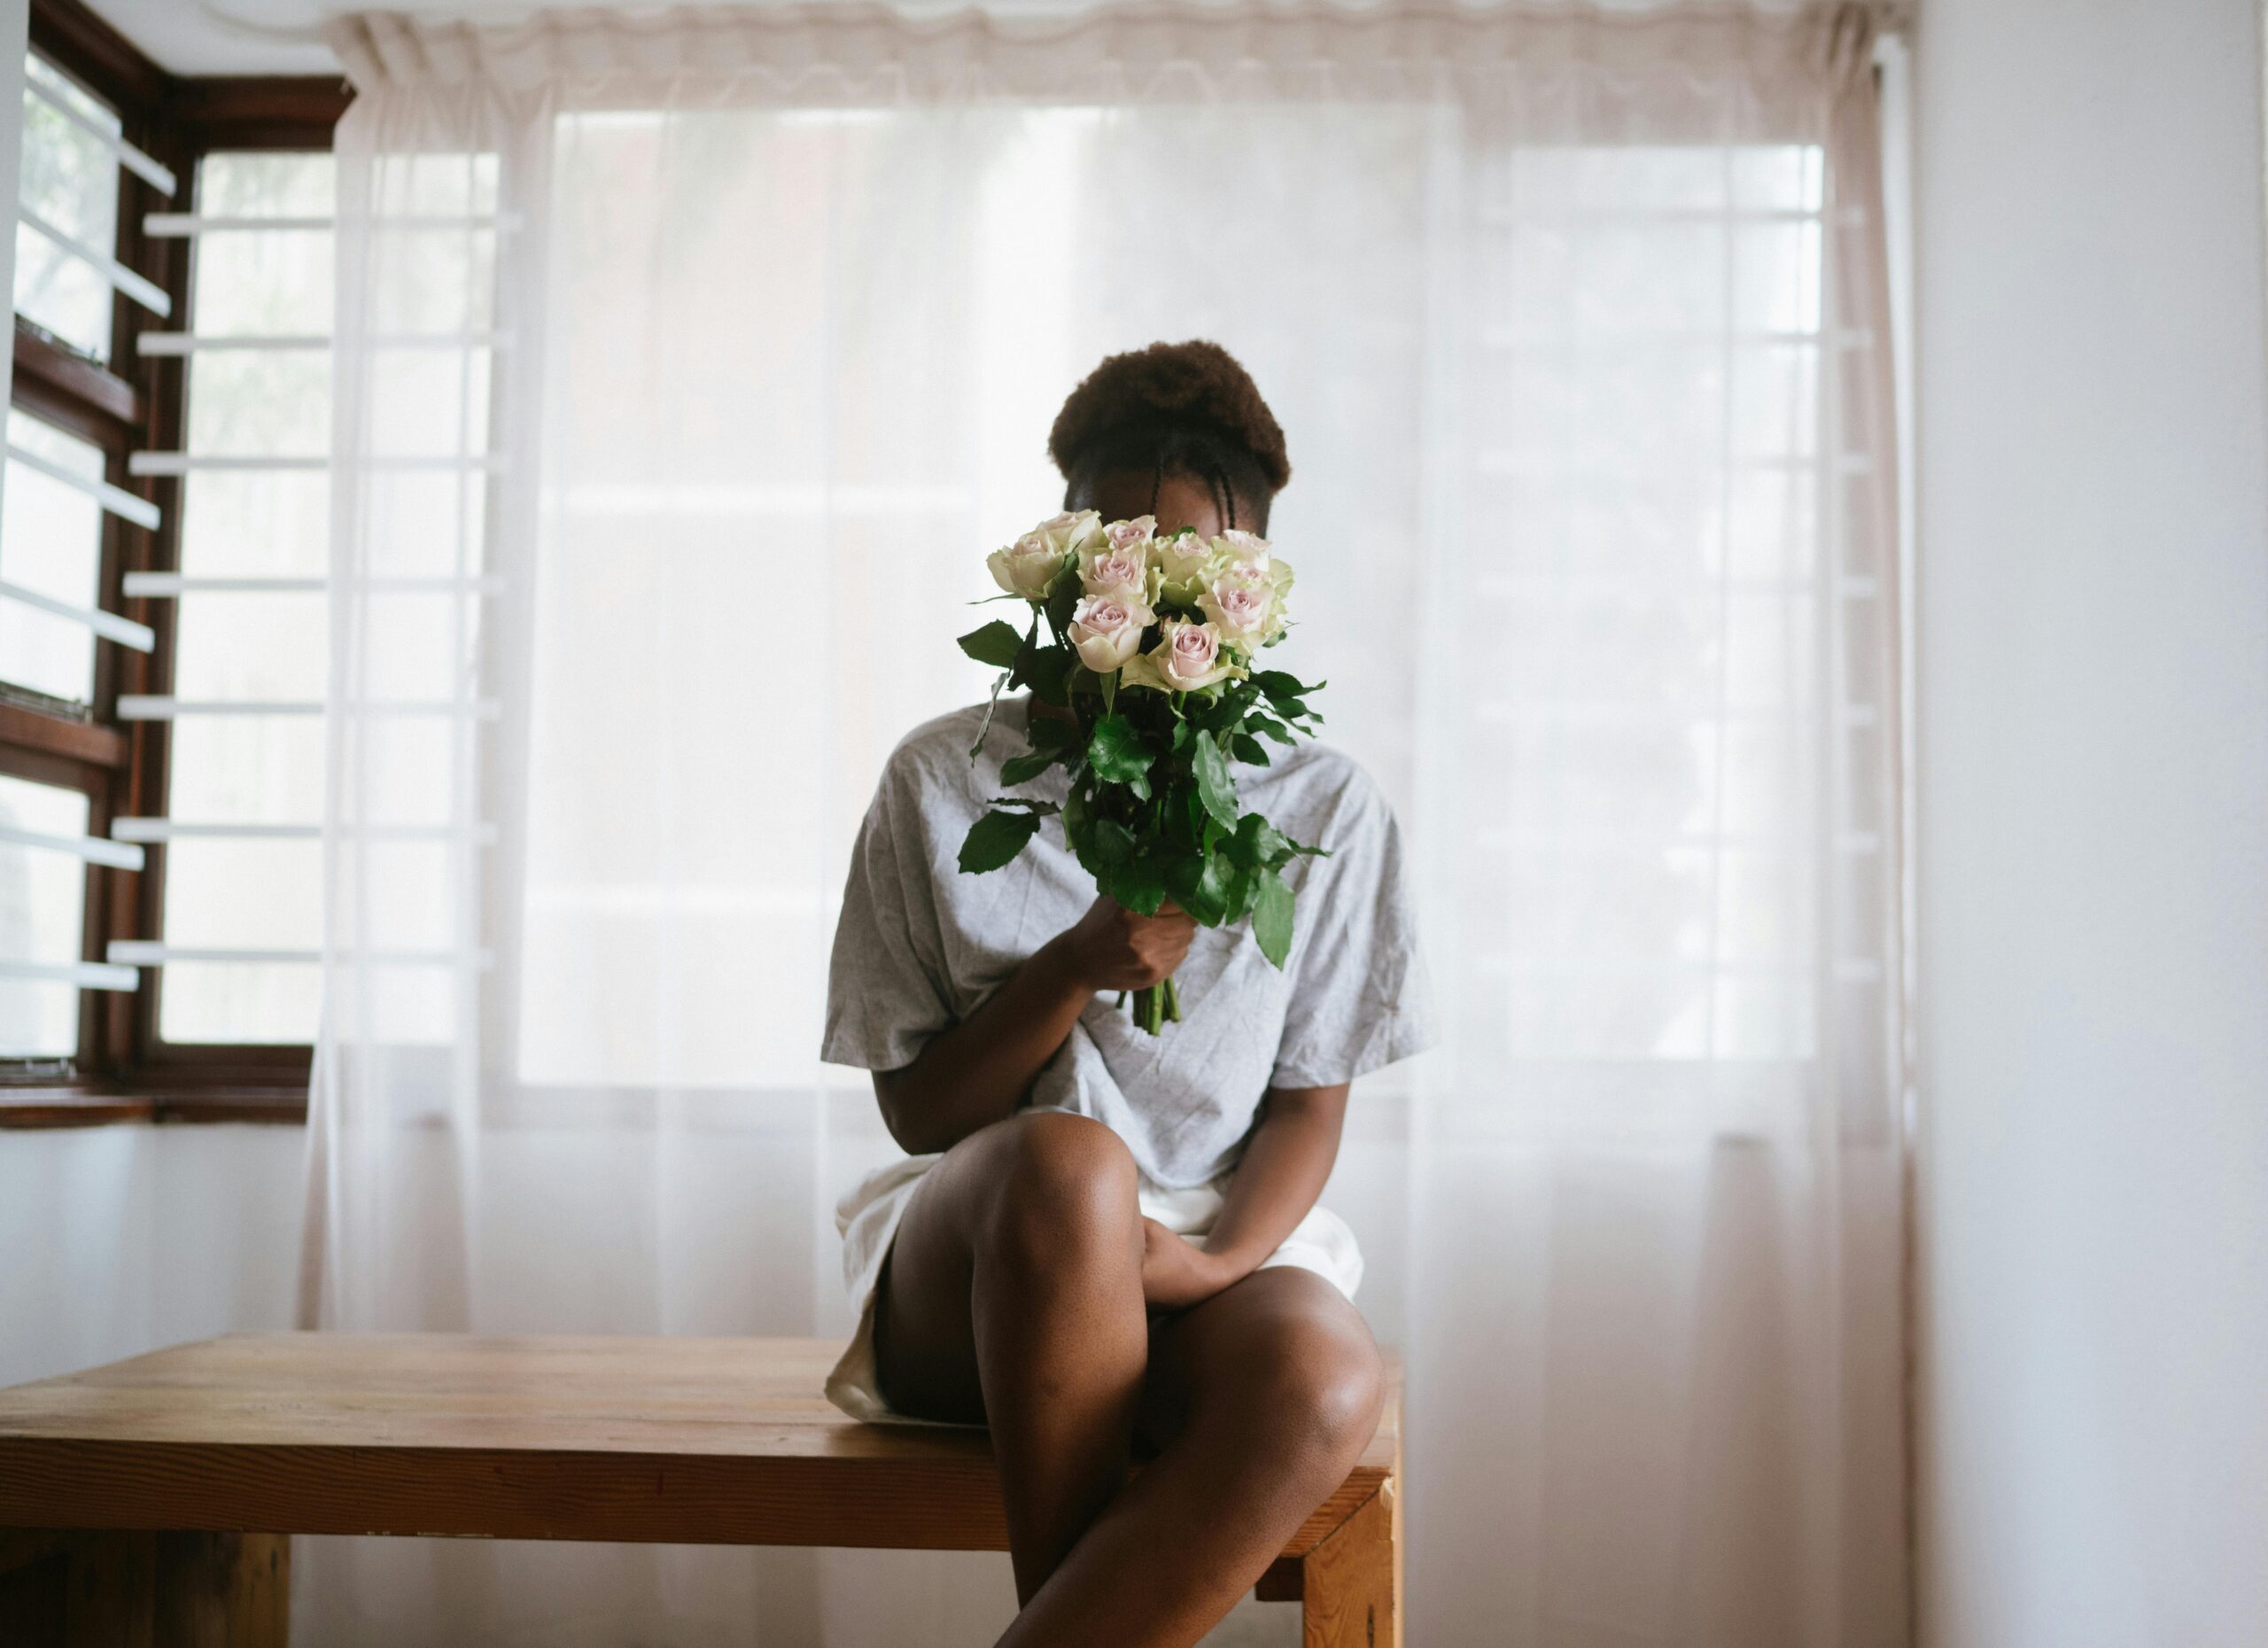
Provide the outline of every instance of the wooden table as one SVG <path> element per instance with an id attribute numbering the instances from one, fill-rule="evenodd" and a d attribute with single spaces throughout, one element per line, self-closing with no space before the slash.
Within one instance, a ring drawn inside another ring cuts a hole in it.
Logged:
<path id="1" fill-rule="evenodd" d="M 982 1432 L 859 1424 L 825 1403 L 820 1386 L 841 1347 L 827 1341 L 275 1333 L 229 1334 L 0 1392 L 0 1644 L 282 1645 L 286 1640 L 291 1533 L 996 1551 L 1006 1545 L 989 1440 Z M 1400 1642 L 1399 1378 L 1375 1439 L 1347 1481 L 1306 1522 L 1258 1587 L 1263 1598 L 1303 1601 L 1306 1648 L 1392 1648 Z"/>

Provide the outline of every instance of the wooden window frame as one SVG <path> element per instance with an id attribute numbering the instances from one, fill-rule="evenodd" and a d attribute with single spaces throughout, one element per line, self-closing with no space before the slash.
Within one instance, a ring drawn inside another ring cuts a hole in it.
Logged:
<path id="1" fill-rule="evenodd" d="M 164 812 L 172 722 L 118 720 L 120 694 L 167 693 L 172 685 L 177 601 L 121 598 L 125 573 L 178 570 L 183 478 L 129 478 L 125 468 L 129 450 L 181 448 L 188 356 L 138 356 L 136 341 L 144 329 L 188 325 L 193 241 L 145 237 L 146 212 L 193 210 L 198 162 L 215 151 L 328 151 L 352 89 L 337 76 L 182 78 L 160 68 L 78 0 L 30 0 L 29 46 L 117 111 L 124 136 L 174 171 L 183 191 L 171 201 L 121 167 L 115 257 L 166 290 L 175 318 L 161 323 L 129 301 L 113 301 L 109 366 L 82 359 L 19 321 L 14 325 L 12 404 L 103 449 L 107 479 L 158 504 L 163 523 L 154 532 L 103 516 L 100 603 L 151 627 L 156 645 L 147 655 L 97 642 L 94 699 L 84 718 L 0 700 L 0 772 L 87 793 L 90 834 L 106 835 L 113 817 Z M 147 969 L 135 992 L 82 991 L 76 1073 L 67 1081 L 0 1078 L 0 1127 L 76 1125 L 114 1121 L 304 1119 L 311 1047 L 168 1044 L 159 1037 L 156 1005 L 162 973 Z M 88 865 L 83 956 L 98 960 L 111 941 L 162 937 L 164 846 L 153 843 L 142 872 Z"/>

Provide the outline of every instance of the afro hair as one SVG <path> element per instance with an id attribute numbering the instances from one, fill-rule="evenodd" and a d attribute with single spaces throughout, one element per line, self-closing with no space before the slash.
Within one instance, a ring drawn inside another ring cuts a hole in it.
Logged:
<path id="1" fill-rule="evenodd" d="M 1172 468 L 1171 454 L 1192 436 L 1209 447 L 1217 443 L 1232 449 L 1271 494 L 1287 484 L 1291 471 L 1282 430 L 1247 370 L 1224 348 L 1211 341 L 1192 340 L 1176 344 L 1161 343 L 1106 358 L 1068 396 L 1052 426 L 1048 453 L 1068 481 L 1076 485 L 1082 470 L 1091 474 L 1098 455 L 1122 456 L 1130 446 L 1148 446 L 1156 454 L 1141 467 L 1158 463 Z"/>

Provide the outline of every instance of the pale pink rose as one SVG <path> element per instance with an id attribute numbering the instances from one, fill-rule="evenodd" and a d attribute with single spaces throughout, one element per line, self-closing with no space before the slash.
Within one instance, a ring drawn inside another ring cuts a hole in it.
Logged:
<path id="1" fill-rule="evenodd" d="M 1198 605 L 1226 642 L 1250 653 L 1264 643 L 1279 626 L 1276 594 L 1261 575 L 1241 569 L 1233 569 L 1214 580 L 1209 589 L 1199 597 Z"/>
<path id="2" fill-rule="evenodd" d="M 1155 523 L 1153 517 L 1146 515 L 1131 519 L 1110 523 L 1104 530 L 1110 549 L 1122 550 L 1138 545 L 1146 545 L 1154 535 Z"/>
<path id="3" fill-rule="evenodd" d="M 1221 635 L 1214 625 L 1167 618 L 1161 625 L 1162 639 L 1159 646 L 1135 662 L 1143 666 L 1140 684 L 1155 685 L 1170 691 L 1194 691 L 1237 673 L 1236 666 L 1220 655 Z M 1130 668 L 1130 680 L 1138 672 Z"/>
<path id="4" fill-rule="evenodd" d="M 1067 634 L 1083 664 L 1099 675 L 1115 672 L 1137 655 L 1144 631 L 1155 618 L 1149 607 L 1106 595 L 1091 595 L 1077 602 Z"/>
<path id="5" fill-rule="evenodd" d="M 1083 592 L 1090 597 L 1107 596 L 1128 603 L 1146 603 L 1152 595 L 1149 556 L 1146 543 L 1137 543 L 1122 548 L 1098 548 L 1082 557 L 1081 571 Z"/>

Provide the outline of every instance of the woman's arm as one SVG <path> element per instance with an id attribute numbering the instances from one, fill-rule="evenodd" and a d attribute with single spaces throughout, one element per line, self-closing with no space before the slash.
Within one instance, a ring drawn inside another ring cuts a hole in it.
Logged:
<path id="1" fill-rule="evenodd" d="M 1194 933 L 1194 920 L 1169 904 L 1153 917 L 1138 914 L 1099 897 L 1082 919 L 1024 960 L 971 1016 L 934 1037 L 910 1065 L 873 1076 L 878 1101 L 893 1138 L 912 1154 L 943 1151 L 980 1128 L 1009 1116 L 1026 1095 L 1037 1074 L 1060 1047 L 1081 1013 L 1098 991 L 1145 989 L 1169 976 L 1185 957 Z"/>
<path id="2" fill-rule="evenodd" d="M 1298 1089 L 1271 1088 L 1263 1099 L 1261 1118 L 1229 1183 L 1221 1211 L 1202 1249 L 1146 1219 L 1145 1298 L 1153 1306 L 1179 1309 L 1198 1303 L 1250 1273 L 1277 1248 L 1316 1204 L 1336 1160 L 1350 1085 L 1343 1083 L 1325 1087 Z"/>

